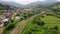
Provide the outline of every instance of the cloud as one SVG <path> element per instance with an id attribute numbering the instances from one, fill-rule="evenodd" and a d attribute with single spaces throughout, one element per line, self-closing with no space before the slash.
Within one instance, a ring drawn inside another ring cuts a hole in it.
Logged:
<path id="1" fill-rule="evenodd" d="M 15 2 L 23 4 L 28 4 L 32 2 L 41 1 L 47 1 L 45 0 L 4 0 L 2 1 L 12 2 L 10 1 Z M 60 0 L 56 0 L 59 1 L 60 1 Z"/>
<path id="2" fill-rule="evenodd" d="M 1 0 L 4 1 L 13 1 L 11 0 Z"/>
<path id="3" fill-rule="evenodd" d="M 41 1 L 47 1 L 45 0 L 38 0 Z"/>
<path id="4" fill-rule="evenodd" d="M 23 4 L 26 4 L 37 1 L 39 0 L 2 0 L 5 1 L 11 2 L 11 1 Z"/>
<path id="5" fill-rule="evenodd" d="M 57 0 L 59 1 L 60 1 L 60 0 Z"/>
<path id="6" fill-rule="evenodd" d="M 41 1 L 46 1 L 44 0 L 2 0 L 5 1 L 11 2 L 11 1 L 23 4 L 28 4 L 32 2 Z"/>
<path id="7" fill-rule="evenodd" d="M 15 2 L 19 3 L 26 4 L 37 1 L 38 0 L 15 0 Z"/>

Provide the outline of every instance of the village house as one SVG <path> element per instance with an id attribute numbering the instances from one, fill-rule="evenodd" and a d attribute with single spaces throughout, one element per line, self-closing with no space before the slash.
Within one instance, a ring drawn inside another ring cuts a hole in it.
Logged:
<path id="1" fill-rule="evenodd" d="M 16 16 L 16 20 L 20 20 L 20 17 L 18 16 Z"/>
<path id="2" fill-rule="evenodd" d="M 32 11 L 32 9 L 26 9 L 22 10 L 22 13 L 28 13 Z"/>
<path id="3" fill-rule="evenodd" d="M 4 25 L 4 23 L 5 23 L 10 20 L 7 18 L 6 18 L 1 21 L 0 22 L 0 27 Z"/>
<path id="4" fill-rule="evenodd" d="M 3 26 L 5 22 L 7 22 L 9 19 L 9 17 L 12 17 L 14 13 L 14 10 L 10 9 L 11 10 L 7 10 L 6 13 L 1 14 L 3 15 L 0 15 L 1 22 L 0 20 L 0 26 Z"/>

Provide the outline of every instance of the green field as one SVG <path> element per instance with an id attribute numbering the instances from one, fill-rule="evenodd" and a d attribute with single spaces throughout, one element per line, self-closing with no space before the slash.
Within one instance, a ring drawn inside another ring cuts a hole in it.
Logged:
<path id="1" fill-rule="evenodd" d="M 44 21 L 45 25 L 44 23 L 44 26 L 36 25 L 38 24 L 33 24 L 33 19 L 35 18 L 28 20 L 27 26 L 26 24 L 25 28 L 22 30 L 21 34 L 60 34 L 60 19 L 54 16 L 50 15 L 51 16 L 44 15 L 44 17 L 42 19 L 40 15 L 39 17 L 41 18 L 41 21 Z M 58 30 L 53 29 L 55 28 L 56 25 L 58 28 Z"/>
<path id="2" fill-rule="evenodd" d="M 60 23 L 60 19 L 53 16 L 45 16 L 45 17 L 40 20 L 42 20 L 47 24 L 45 26 L 51 27 L 52 26 L 58 25 L 58 27 Z"/>

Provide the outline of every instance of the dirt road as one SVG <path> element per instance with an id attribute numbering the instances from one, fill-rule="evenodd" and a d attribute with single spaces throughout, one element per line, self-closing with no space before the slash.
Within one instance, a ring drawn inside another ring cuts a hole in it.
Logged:
<path id="1" fill-rule="evenodd" d="M 13 34 L 20 34 L 23 29 L 28 22 L 27 21 L 32 18 L 33 18 L 38 15 L 41 15 L 39 14 L 32 16 L 26 20 L 21 21 L 19 25 L 10 33 Z"/>

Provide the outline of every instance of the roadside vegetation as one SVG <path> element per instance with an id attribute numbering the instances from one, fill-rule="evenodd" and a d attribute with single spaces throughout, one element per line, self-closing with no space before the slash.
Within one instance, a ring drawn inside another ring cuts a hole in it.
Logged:
<path id="1" fill-rule="evenodd" d="M 60 19 L 54 16 L 51 15 L 47 15 L 47 14 L 42 15 L 42 16 L 40 15 L 40 16 L 38 16 L 32 19 L 31 19 L 28 21 L 28 24 L 25 26 L 25 28 L 22 30 L 21 34 L 60 34 L 59 32 L 60 32 L 60 27 L 59 26 L 60 26 Z M 43 17 L 42 17 L 43 16 Z"/>
<path id="2" fill-rule="evenodd" d="M 36 12 L 38 10 L 33 10 L 32 12 L 28 13 L 17 14 L 13 16 L 13 20 L 12 17 L 9 17 L 9 21 L 5 23 L 4 24 L 4 28 L 2 34 L 10 34 L 10 33 L 14 28 L 20 24 L 20 21 L 25 20 L 34 15 L 40 13 L 40 11 Z M 17 17 L 19 18 L 16 18 Z"/>

